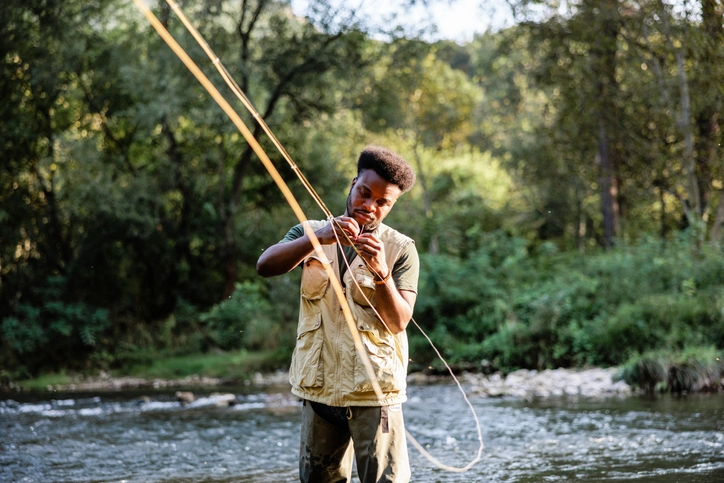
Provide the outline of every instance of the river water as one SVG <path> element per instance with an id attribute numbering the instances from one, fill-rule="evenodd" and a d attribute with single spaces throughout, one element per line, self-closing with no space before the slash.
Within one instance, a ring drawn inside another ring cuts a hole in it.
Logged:
<path id="1" fill-rule="evenodd" d="M 284 388 L 252 390 L 248 388 L 223 388 L 237 396 L 237 405 L 218 408 L 208 389 L 197 390 L 197 401 L 182 407 L 171 392 L 70 393 L 1 395 L 0 399 L 0 482 L 251 483 L 296 482 L 300 402 Z M 470 398 L 482 427 L 485 448 L 482 459 L 466 474 L 440 471 L 410 446 L 413 482 L 569 482 L 724 483 L 724 396 L 715 394 L 680 397 L 551 398 L 536 400 Z M 404 406 L 407 429 L 432 453 L 448 466 L 463 466 L 473 459 L 479 445 L 474 420 L 457 387 L 450 385 L 410 386 L 409 400 Z"/>

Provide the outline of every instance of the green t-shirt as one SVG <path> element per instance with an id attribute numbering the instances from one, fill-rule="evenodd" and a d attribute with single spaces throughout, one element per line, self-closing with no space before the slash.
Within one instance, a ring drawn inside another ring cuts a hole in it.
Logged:
<path id="1" fill-rule="evenodd" d="M 419 272 L 419 257 L 414 243 L 410 243 L 404 250 L 392 269 L 392 277 L 398 290 L 407 290 L 417 293 Z M 281 242 L 288 242 L 301 237 L 305 234 L 304 229 L 300 223 L 290 229 Z M 356 253 L 353 247 L 349 246 L 342 246 L 338 245 L 338 256 L 343 256 L 350 262 L 355 258 Z M 346 270 L 346 263 L 340 263 L 339 274 L 340 282 Z"/>

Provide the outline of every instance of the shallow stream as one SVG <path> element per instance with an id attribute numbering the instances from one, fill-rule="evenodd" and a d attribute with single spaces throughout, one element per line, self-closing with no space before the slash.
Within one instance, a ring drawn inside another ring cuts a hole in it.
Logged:
<path id="1" fill-rule="evenodd" d="M 210 389 L 196 390 L 197 400 L 185 407 L 176 401 L 173 392 L 139 392 L 0 395 L 0 482 L 255 483 L 297 482 L 297 461 L 300 402 L 284 388 L 253 391 L 246 388 L 222 388 L 238 397 L 233 407 L 218 407 Z M 482 460 L 468 473 L 451 473 L 437 469 L 410 446 L 413 482 L 586 482 L 709 483 L 724 482 L 724 396 L 719 394 L 679 397 L 552 398 L 533 400 L 471 398 L 482 427 L 485 448 Z M 431 452 L 447 465 L 463 466 L 474 457 L 478 447 L 474 421 L 457 387 L 450 385 L 410 386 L 410 399 L 404 406 L 407 429 Z"/>

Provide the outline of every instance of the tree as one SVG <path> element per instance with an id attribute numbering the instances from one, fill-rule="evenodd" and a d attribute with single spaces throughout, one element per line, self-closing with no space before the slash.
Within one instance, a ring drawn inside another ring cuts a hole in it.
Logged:
<path id="1" fill-rule="evenodd" d="M 719 238 L 719 212 L 712 223 L 710 215 L 713 210 L 711 199 L 713 184 L 720 182 L 721 170 L 718 162 L 719 114 L 721 107 L 721 80 L 722 32 L 721 13 L 717 14 L 717 3 L 702 1 L 700 22 L 689 9 L 676 11 L 673 6 L 660 1 L 637 3 L 640 22 L 631 27 L 632 46 L 637 48 L 643 61 L 642 67 L 651 66 L 658 91 L 650 93 L 655 100 L 652 107 L 662 113 L 677 132 L 679 140 L 665 156 L 668 161 L 668 171 L 677 175 L 666 182 L 657 184 L 678 200 L 688 226 L 696 230 L 698 239 L 703 242 L 710 228 L 712 241 Z M 662 146 L 669 140 L 662 139 Z"/>
<path id="2" fill-rule="evenodd" d="M 1 7 L 0 34 L 1 81 L 0 90 L 4 100 L 0 108 L 0 156 L 3 160 L 0 182 L 2 241 L 0 284 L 2 307 L 0 315 L 8 313 L 22 295 L 24 287 L 42 283 L 49 274 L 64 274 L 73 258 L 73 239 L 67 228 L 63 203 L 59 191 L 62 156 L 58 151 L 65 132 L 74 128 L 80 97 L 75 87 L 76 72 L 74 67 L 80 56 L 98 34 L 89 24 L 107 6 L 105 1 L 87 5 L 83 2 L 25 2 L 7 1 Z"/>
<path id="3" fill-rule="evenodd" d="M 335 76 L 350 75 L 364 63 L 364 37 L 353 17 L 340 24 L 332 24 L 332 17 L 339 14 L 324 2 L 316 2 L 317 23 L 303 22 L 292 16 L 287 5 L 270 0 L 244 1 L 239 5 L 230 3 L 210 4 L 206 11 L 200 13 L 203 19 L 200 31 L 219 44 L 221 57 L 225 59 L 231 73 L 239 79 L 238 83 L 256 105 L 259 112 L 273 130 L 285 123 L 300 124 L 321 113 L 331 113 L 337 105 L 334 88 Z M 254 160 L 254 154 L 251 147 L 219 143 L 216 147 L 220 161 L 220 190 L 223 194 L 223 201 L 217 208 L 223 239 L 222 249 L 225 278 L 223 293 L 226 297 L 231 293 L 238 277 L 239 239 L 236 229 L 237 218 L 241 211 L 243 194 L 254 185 L 263 192 L 270 190 L 271 186 Z M 253 122 L 252 132 L 258 139 L 262 133 L 260 125 Z M 222 20 L 233 22 L 234 32 L 224 30 Z M 173 128 L 167 128 L 168 136 L 173 137 Z"/>
<path id="4" fill-rule="evenodd" d="M 618 219 L 623 208 L 624 193 L 621 181 L 620 150 L 621 135 L 617 127 L 620 123 L 618 72 L 618 38 L 622 23 L 619 14 L 620 6 L 617 1 L 585 1 L 573 5 L 570 16 L 555 15 L 541 23 L 531 22 L 524 23 L 525 30 L 532 36 L 530 45 L 544 59 L 532 73 L 537 82 L 547 90 L 557 92 L 552 101 L 558 120 L 558 125 L 569 131 L 569 139 L 573 148 L 583 158 L 578 162 L 593 163 L 596 168 L 595 178 L 586 180 L 589 186 L 597 185 L 600 207 L 603 245 L 609 248 L 620 231 Z M 579 170 L 571 166 L 574 172 Z"/>
<path id="5" fill-rule="evenodd" d="M 392 44 L 390 51 L 375 66 L 376 73 L 370 84 L 364 87 L 365 94 L 360 97 L 358 103 L 363 110 L 363 118 L 368 129 L 374 132 L 387 132 L 400 138 L 413 157 L 422 194 L 422 212 L 429 221 L 433 216 L 434 180 L 432 176 L 439 173 L 432 164 L 432 160 L 425 161 L 425 150 L 432 150 L 432 157 L 448 156 L 467 144 L 467 139 L 473 132 L 473 113 L 479 101 L 478 91 L 464 72 L 453 68 L 437 57 L 435 48 L 419 42 L 402 40 Z M 435 230 L 431 225 L 430 252 L 438 253 L 439 243 Z"/>
<path id="6" fill-rule="evenodd" d="M 257 229 L 283 200 L 265 174 L 254 164 L 246 145 L 182 65 L 128 3 L 111 1 L 88 5 L 83 2 L 5 2 L 2 7 L 2 63 L 0 90 L 7 101 L 0 106 L 2 171 L 0 186 L 2 241 L 0 249 L 0 323 L 9 320 L 0 332 L 6 342 L 23 339 L 16 327 L 44 327 L 46 314 L 60 314 L 57 308 L 40 312 L 24 309 L 42 307 L 50 290 L 60 306 L 93 314 L 95 307 L 107 308 L 112 325 L 100 324 L 104 334 L 86 330 L 98 351 L 123 352 L 124 347 L 155 343 L 151 339 L 170 314 L 185 307 L 207 307 L 217 302 L 242 267 L 242 277 L 252 272 L 257 252 L 279 228 L 267 222 L 267 237 Z M 238 4 L 213 2 L 203 4 L 197 14 L 208 36 L 219 39 L 223 58 L 236 57 L 229 70 L 242 74 L 250 96 L 260 101 L 264 115 L 290 150 L 308 150 L 312 134 L 299 129 L 300 124 L 338 109 L 341 98 L 337 76 L 364 63 L 365 36 L 352 25 L 344 30 L 323 32 L 302 19 L 292 16 L 284 4 L 264 0 L 244 3 L 234 12 L 238 30 L 228 30 L 227 16 Z M 158 16 L 183 41 L 181 26 L 164 6 Z M 337 179 L 319 168 L 317 178 L 333 184 Z M 188 43 L 189 50 L 201 65 L 201 52 Z M 327 158 L 313 164 L 330 166 Z M 76 351 L 79 359 L 89 354 Z"/>

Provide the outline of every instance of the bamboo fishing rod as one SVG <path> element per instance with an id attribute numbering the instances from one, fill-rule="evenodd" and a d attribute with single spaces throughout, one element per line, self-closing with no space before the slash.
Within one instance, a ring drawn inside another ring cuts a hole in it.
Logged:
<path id="1" fill-rule="evenodd" d="M 260 145 L 235 111 L 155 16 L 142 0 L 134 0 L 134 2 L 157 32 L 209 93 L 229 117 L 242 134 L 264 165 L 292 208 L 313 245 L 315 252 L 322 260 L 326 260 L 318 239 L 306 223 L 307 218 L 297 201 Z M 317 193 L 257 111 L 197 30 L 190 22 L 178 5 L 172 0 L 166 0 L 209 57 L 227 84 L 259 124 L 299 178 L 307 190 L 331 221 L 335 221 L 333 216 Z M 466 472 L 481 459 L 484 446 L 479 420 L 459 381 L 432 341 L 412 317 L 411 320 L 421 332 L 450 373 L 461 392 L 474 417 L 478 434 L 479 447 L 475 458 L 464 467 L 455 467 L 443 464 L 423 448 L 421 444 L 406 430 L 406 436 L 413 446 L 432 463 L 443 470 L 454 472 Z M 377 396 L 383 398 L 382 392 L 362 343 L 341 285 L 329 262 L 323 264 L 327 272 L 338 299 L 346 301 L 341 306 L 355 345 Z M 344 231 L 341 232 L 373 274 L 374 273 Z M 382 318 L 373 307 L 382 324 L 389 330 Z M 341 244 L 338 237 L 337 242 Z"/>
<path id="2" fill-rule="evenodd" d="M 332 283 L 333 288 L 339 300 L 346 300 L 343 289 L 324 253 L 317 237 L 306 222 L 307 218 L 293 194 L 261 146 L 236 112 L 183 49 L 175 40 L 142 0 L 132 0 L 161 37 L 197 79 L 227 115 L 241 133 L 257 155 L 281 191 L 302 225 L 312 244 L 315 252 L 320 259 L 325 261 L 323 265 Z M 377 380 L 363 344 L 360 338 L 349 305 L 341 304 L 343 314 L 352 334 L 355 347 L 358 352 L 368 374 L 372 374 L 371 381 L 373 389 L 378 397 L 384 398 L 381 388 Z"/>
<path id="3" fill-rule="evenodd" d="M 381 275 L 371 268 L 368 262 L 362 256 L 357 247 L 347 234 L 341 227 L 320 196 L 270 128 L 264 119 L 233 78 L 219 58 L 214 52 L 195 26 L 191 23 L 179 5 L 173 0 L 166 0 L 167 3 L 176 14 L 209 58 L 226 84 L 256 121 L 291 168 L 307 191 L 323 212 L 328 220 L 338 226 L 346 241 L 360 258 L 371 273 L 381 279 Z"/>

